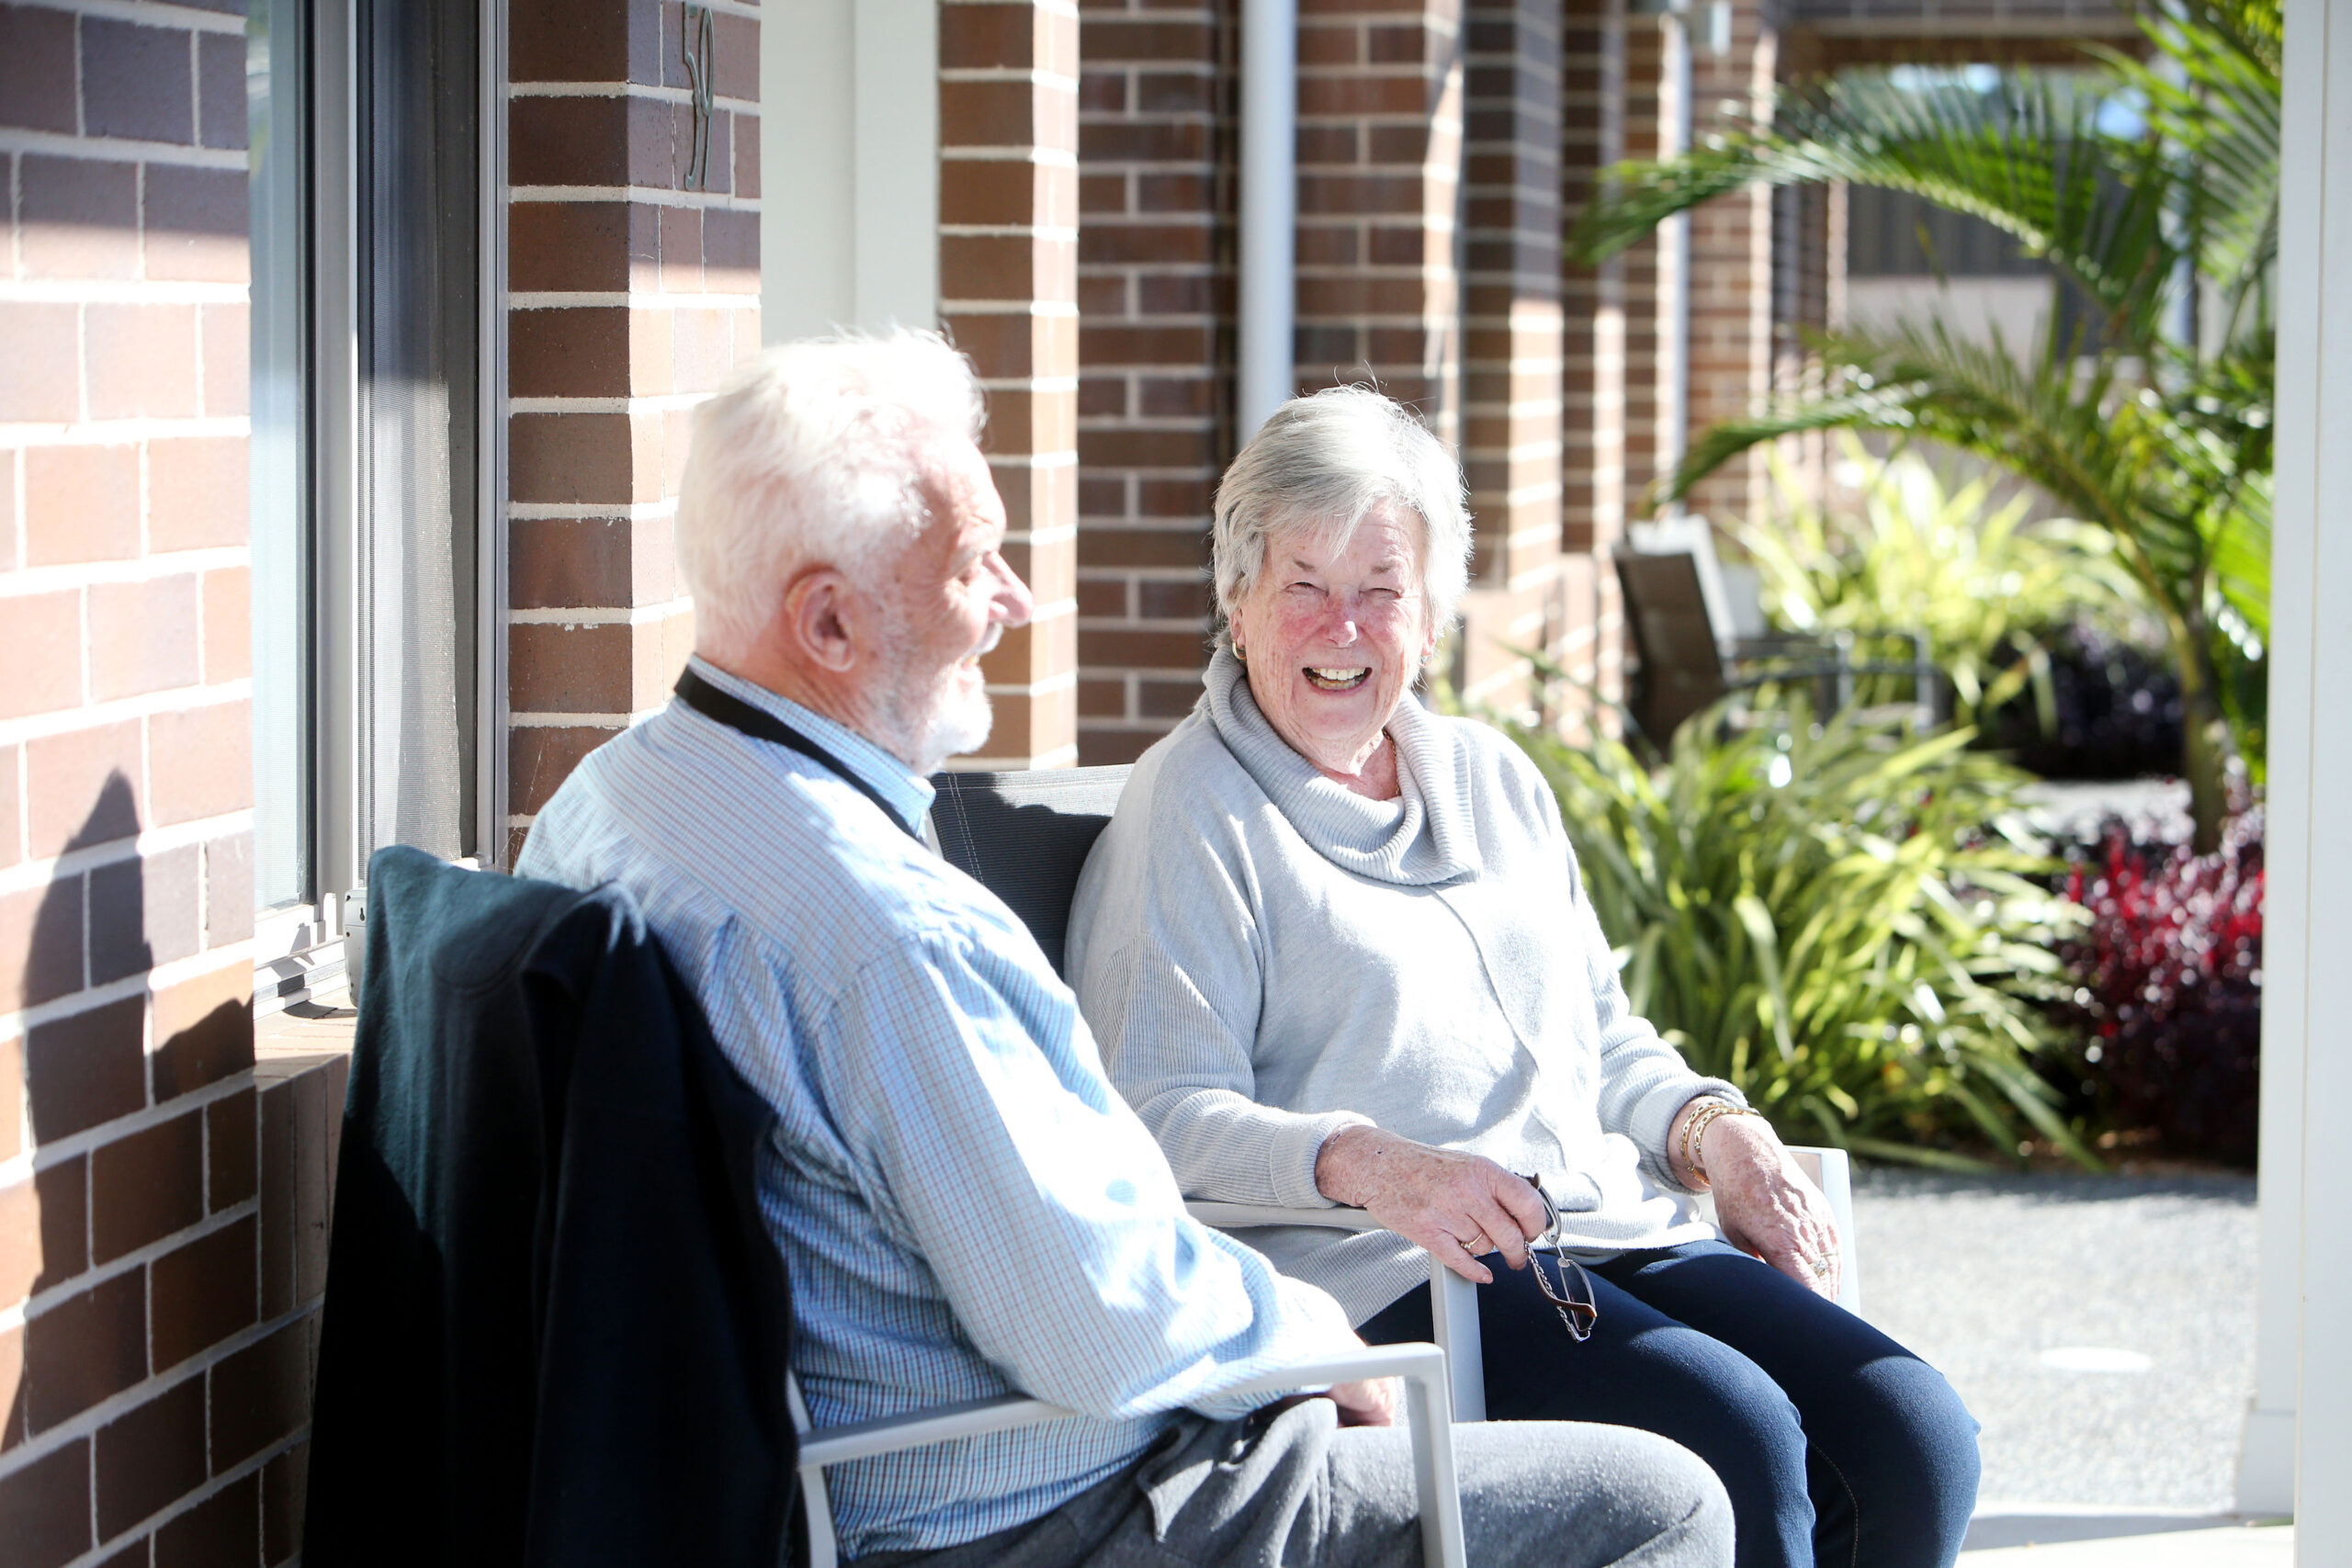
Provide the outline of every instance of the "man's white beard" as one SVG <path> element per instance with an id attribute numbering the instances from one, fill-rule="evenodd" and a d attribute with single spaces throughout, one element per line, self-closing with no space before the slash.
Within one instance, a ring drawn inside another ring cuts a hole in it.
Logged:
<path id="1" fill-rule="evenodd" d="M 947 671 L 943 687 L 934 694 L 922 718 L 918 747 L 919 771 L 926 776 L 937 771 L 949 757 L 977 750 L 987 742 L 992 728 L 992 705 L 984 686 L 963 697 L 955 688 L 959 665 Z"/>

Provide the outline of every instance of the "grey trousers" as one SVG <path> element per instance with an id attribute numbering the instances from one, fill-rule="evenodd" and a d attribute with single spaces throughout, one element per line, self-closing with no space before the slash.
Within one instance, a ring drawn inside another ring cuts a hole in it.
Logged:
<path id="1" fill-rule="evenodd" d="M 1340 1429 L 1331 1402 L 1315 1398 L 1227 1422 L 1185 1417 L 1138 1464 L 1029 1523 L 935 1552 L 887 1552 L 858 1559 L 854 1568 L 1418 1568 L 1421 1546 L 1408 1435 L 1404 1427 Z M 1732 1510 L 1722 1485 L 1703 1462 L 1672 1441 L 1632 1428 L 1570 1423 L 1505 1423 L 1453 1427 L 1468 1559 L 1474 1568 L 1728 1568 L 1733 1557 Z"/>

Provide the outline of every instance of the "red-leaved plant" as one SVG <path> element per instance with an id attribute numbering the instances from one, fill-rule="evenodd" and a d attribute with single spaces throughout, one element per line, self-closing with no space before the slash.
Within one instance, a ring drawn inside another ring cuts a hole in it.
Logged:
<path id="1" fill-rule="evenodd" d="M 2230 818 L 2217 853 L 2198 858 L 2184 846 L 2135 844 L 2122 822 L 2109 822 L 2093 856 L 2075 864 L 2065 892 L 2091 914 L 2090 927 L 2060 949 L 2075 978 L 2074 1001 L 2088 1039 L 2082 1054 L 2086 1076 L 2104 1088 L 2109 1112 L 2120 1128 L 2154 1133 L 2166 1152 L 2252 1167 L 2256 1153 L 2263 906 L 2263 815 L 2258 807 Z"/>

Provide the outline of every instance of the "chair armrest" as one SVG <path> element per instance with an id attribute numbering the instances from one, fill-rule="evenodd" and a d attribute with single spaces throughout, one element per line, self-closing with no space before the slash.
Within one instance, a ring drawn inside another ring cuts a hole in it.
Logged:
<path id="1" fill-rule="evenodd" d="M 1425 1560 L 1438 1568 L 1468 1568 L 1450 1423 L 1444 1417 L 1447 1384 L 1445 1354 L 1435 1344 L 1409 1343 L 1348 1349 L 1292 1363 L 1231 1387 L 1227 1393 L 1273 1396 L 1388 1375 L 1404 1379 Z M 820 1472 L 825 1467 L 907 1449 L 1076 1417 L 1077 1412 L 1021 1395 L 1006 1395 L 900 1416 L 801 1432 L 798 1463 L 809 1501 L 812 1568 L 831 1568 L 839 1560 Z M 795 1380 L 789 1391 L 797 1425 L 807 1419 Z"/>
<path id="2" fill-rule="evenodd" d="M 1387 1228 L 1361 1208 L 1344 1207 L 1297 1208 L 1208 1201 L 1189 1201 L 1185 1206 L 1193 1219 L 1219 1229 L 1237 1229 L 1277 1225 L 1317 1226 L 1363 1232 Z"/>

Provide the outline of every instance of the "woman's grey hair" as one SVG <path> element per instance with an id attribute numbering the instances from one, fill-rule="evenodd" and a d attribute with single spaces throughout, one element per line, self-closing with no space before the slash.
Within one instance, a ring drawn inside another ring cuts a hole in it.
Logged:
<path id="1" fill-rule="evenodd" d="M 980 388 L 969 361 L 933 332 L 901 331 L 794 342 L 770 350 L 696 410 L 675 524 L 676 556 L 695 612 L 698 646 L 722 660 L 743 655 L 770 622 L 786 583 L 808 565 L 831 566 L 864 581 L 929 523 L 938 441 L 978 438 L 984 416 Z"/>
<path id="2" fill-rule="evenodd" d="M 1219 647 L 1229 647 L 1232 615 L 1263 567 L 1270 540 L 1285 530 L 1306 527 L 1324 534 L 1340 547 L 1366 514 L 1385 502 L 1409 513 L 1422 524 L 1420 559 L 1423 593 L 1433 632 L 1450 629 L 1467 584 L 1472 534 L 1464 479 L 1458 463 L 1408 408 L 1368 388 L 1343 386 L 1290 400 L 1271 415 L 1226 471 L 1216 499 L 1212 549 Z"/>

